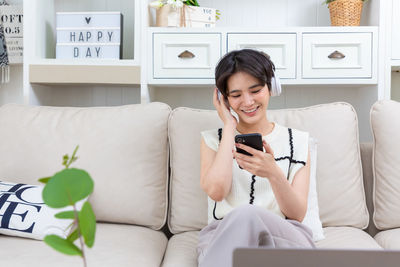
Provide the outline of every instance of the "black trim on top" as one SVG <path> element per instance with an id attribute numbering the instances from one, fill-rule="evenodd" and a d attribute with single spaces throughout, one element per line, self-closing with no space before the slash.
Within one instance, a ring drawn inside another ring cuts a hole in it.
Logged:
<path id="1" fill-rule="evenodd" d="M 306 164 L 306 162 L 302 161 L 293 160 L 290 162 L 294 163 L 298 163 L 301 164 L 305 166 Z"/>
<path id="2" fill-rule="evenodd" d="M 256 175 L 252 175 L 252 179 L 250 193 L 250 197 L 249 204 L 253 204 L 254 200 L 254 185 L 256 181 L 255 176 L 256 178 Z"/>
<path id="3" fill-rule="evenodd" d="M 222 128 L 219 128 L 218 131 L 219 142 L 221 142 L 222 136 Z"/>
<path id="4" fill-rule="evenodd" d="M 217 218 L 215 213 L 216 209 L 217 202 L 215 201 L 213 212 L 213 216 L 215 220 L 221 220 L 224 218 Z"/>
<path id="5" fill-rule="evenodd" d="M 294 152 L 293 151 L 293 140 L 292 129 L 290 128 L 288 128 L 289 140 L 290 150 L 290 154 L 288 171 L 287 180 L 289 180 L 289 176 L 291 164 L 294 163 L 296 164 L 297 163 L 301 164 L 305 166 L 306 164 L 306 162 L 302 161 L 298 161 L 293 159 Z"/>
<path id="6" fill-rule="evenodd" d="M 289 180 L 289 176 L 291 164 L 293 159 L 293 142 L 292 129 L 290 128 L 288 128 L 289 140 L 290 149 L 290 153 L 289 164 L 287 174 L 287 180 Z"/>
<path id="7" fill-rule="evenodd" d="M 215 213 L 216 211 L 216 209 L 217 201 L 214 201 L 213 216 L 215 220 L 221 220 L 224 218 L 217 218 Z M 218 130 L 218 134 L 219 142 L 221 142 L 222 136 L 222 128 L 219 128 Z"/>
<path id="8" fill-rule="evenodd" d="M 292 129 L 290 128 L 288 128 L 289 139 L 290 149 L 290 160 L 294 159 L 293 158 L 293 153 L 294 155 L 293 148 L 293 140 Z"/>
<path id="9" fill-rule="evenodd" d="M 290 162 L 290 156 L 284 156 L 286 157 L 275 158 L 275 161 L 279 161 L 288 159 Z"/>

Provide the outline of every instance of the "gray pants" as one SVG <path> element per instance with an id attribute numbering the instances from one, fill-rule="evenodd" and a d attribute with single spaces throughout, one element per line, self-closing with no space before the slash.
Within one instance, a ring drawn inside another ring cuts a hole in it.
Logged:
<path id="1" fill-rule="evenodd" d="M 225 267 L 232 267 L 232 262 L 234 249 L 240 247 L 256 247 L 279 248 L 315 248 L 312 238 L 312 232 L 308 227 L 294 220 L 286 220 L 273 213 L 254 205 L 246 204 L 236 208 L 225 216 L 224 220 L 214 221 L 200 231 L 199 238 L 199 243 L 197 249 L 199 267 Z"/>

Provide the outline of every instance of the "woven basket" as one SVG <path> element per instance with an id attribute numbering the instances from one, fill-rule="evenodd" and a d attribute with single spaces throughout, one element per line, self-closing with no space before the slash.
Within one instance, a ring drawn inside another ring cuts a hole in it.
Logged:
<path id="1" fill-rule="evenodd" d="M 363 0 L 336 0 L 328 4 L 330 12 L 331 26 L 360 26 L 360 21 L 363 3 Z"/>

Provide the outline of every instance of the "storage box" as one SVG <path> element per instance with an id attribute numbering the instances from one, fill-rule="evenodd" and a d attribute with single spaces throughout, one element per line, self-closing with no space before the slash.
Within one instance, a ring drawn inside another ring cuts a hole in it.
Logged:
<path id="1" fill-rule="evenodd" d="M 215 27 L 216 17 L 216 9 L 211 8 L 190 6 L 185 5 L 181 8 L 175 8 L 170 5 L 165 5 L 158 9 L 156 15 L 156 26 L 161 27 Z"/>
<path id="2" fill-rule="evenodd" d="M 119 12 L 57 12 L 56 17 L 57 25 L 56 29 L 57 33 L 56 58 L 61 59 L 80 58 L 95 59 L 99 58 L 104 59 L 121 59 L 122 49 L 121 43 L 122 41 L 122 14 Z"/>

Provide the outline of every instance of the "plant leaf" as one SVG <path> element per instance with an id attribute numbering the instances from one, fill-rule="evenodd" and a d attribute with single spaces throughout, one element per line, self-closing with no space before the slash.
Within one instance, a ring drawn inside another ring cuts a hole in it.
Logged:
<path id="1" fill-rule="evenodd" d="M 72 159 L 77 158 L 75 156 L 77 152 L 78 148 L 79 150 L 79 146 L 78 144 L 75 148 L 71 157 Z"/>
<path id="2" fill-rule="evenodd" d="M 90 203 L 89 202 L 85 202 L 80 212 L 79 213 L 79 224 L 81 233 L 84 238 L 85 243 L 90 249 L 93 245 L 95 240 L 96 224 L 96 218 Z"/>
<path id="3" fill-rule="evenodd" d="M 66 153 L 63 157 L 63 160 L 62 165 L 66 167 L 66 168 L 69 166 L 67 166 L 69 159 L 68 153 L 67 155 Z"/>
<path id="4" fill-rule="evenodd" d="M 67 168 L 75 161 L 79 158 L 75 156 L 79 147 L 79 145 L 77 145 L 73 152 L 73 153 L 68 163 L 67 164 Z"/>
<path id="5" fill-rule="evenodd" d="M 70 169 L 65 169 L 55 174 L 48 182 L 44 188 L 42 193 L 44 202 L 49 206 L 53 208 L 62 208 L 74 204 L 78 201 L 83 199 L 88 196 L 93 192 L 94 183 L 90 176 L 86 171 L 79 169 L 72 168 Z"/>
<path id="6" fill-rule="evenodd" d="M 75 229 L 69 236 L 68 234 L 67 240 L 71 242 L 73 242 L 79 238 L 78 231 L 78 229 Z"/>
<path id="7" fill-rule="evenodd" d="M 47 182 L 53 177 L 42 177 L 44 178 L 40 178 L 38 181 L 42 183 L 47 184 Z"/>
<path id="8" fill-rule="evenodd" d="M 75 245 L 71 242 L 56 235 L 48 235 L 44 238 L 44 242 L 51 247 L 56 250 L 62 253 L 69 255 L 78 255 L 82 256 L 82 253 L 80 249 Z"/>
<path id="9" fill-rule="evenodd" d="M 74 211 L 63 211 L 65 212 L 60 212 L 56 214 L 55 215 L 56 218 L 61 219 L 75 219 L 75 215 Z"/>

